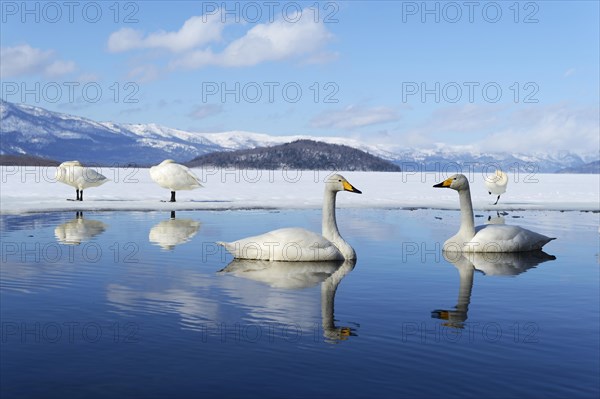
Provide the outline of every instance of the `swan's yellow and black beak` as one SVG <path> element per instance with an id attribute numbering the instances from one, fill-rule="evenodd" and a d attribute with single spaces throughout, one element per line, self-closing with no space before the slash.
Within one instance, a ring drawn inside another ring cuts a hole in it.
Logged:
<path id="1" fill-rule="evenodd" d="M 344 190 L 347 191 L 355 193 L 362 194 L 362 191 L 359 190 L 352 186 L 349 182 L 345 181 L 342 182 Z"/>
<path id="2" fill-rule="evenodd" d="M 440 183 L 433 185 L 434 188 L 448 188 L 450 187 L 453 180 L 452 178 L 449 178 Z"/>

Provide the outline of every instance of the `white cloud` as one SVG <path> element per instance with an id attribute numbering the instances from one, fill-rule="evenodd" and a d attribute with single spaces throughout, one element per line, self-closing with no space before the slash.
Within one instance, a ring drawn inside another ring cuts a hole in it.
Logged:
<path id="1" fill-rule="evenodd" d="M 195 107 L 193 111 L 188 115 L 195 119 L 202 119 L 221 113 L 223 109 L 222 105 L 206 104 Z"/>
<path id="2" fill-rule="evenodd" d="M 0 74 L 3 78 L 30 75 L 39 74 L 49 77 L 54 77 L 64 75 L 75 71 L 76 67 L 75 63 L 71 61 L 57 60 L 54 50 L 43 50 L 34 48 L 27 44 L 10 47 L 2 47 L 0 50 L 0 57 L 2 61 L 0 64 Z"/>
<path id="3" fill-rule="evenodd" d="M 435 142 L 441 142 L 448 147 L 467 146 L 473 149 L 488 152 L 540 153 L 544 152 L 553 153 L 568 151 L 584 154 L 596 151 L 600 148 L 600 140 L 598 120 L 600 116 L 597 108 L 592 107 L 584 108 L 564 103 L 547 105 L 533 105 L 526 107 L 522 105 L 502 105 L 498 104 L 476 105 L 472 104 L 451 106 L 435 110 L 424 123 L 401 132 L 405 145 L 423 148 L 431 147 Z"/>
<path id="4" fill-rule="evenodd" d="M 171 69 L 183 68 L 188 69 L 195 69 L 210 65 L 233 67 L 253 66 L 264 62 L 285 60 L 305 56 L 311 62 L 325 62 L 331 60 L 336 55 L 323 50 L 324 45 L 331 40 L 332 35 L 321 22 L 316 22 L 309 16 L 302 15 L 296 23 L 287 22 L 283 19 L 277 20 L 272 23 L 258 24 L 247 31 L 245 35 L 233 41 L 221 52 L 214 52 L 211 48 L 200 49 L 190 52 L 174 60 L 170 64 Z"/>
<path id="5" fill-rule="evenodd" d="M 465 105 L 456 105 L 435 109 L 429 119 L 417 129 L 421 134 L 425 134 L 441 132 L 462 133 L 467 133 L 484 131 L 501 123 L 505 117 L 503 113 L 507 110 L 508 106 L 497 104 L 475 105 L 477 104 L 467 104 Z"/>
<path id="6" fill-rule="evenodd" d="M 569 69 L 565 71 L 563 77 L 568 77 L 575 73 L 575 68 L 569 68 Z"/>
<path id="7" fill-rule="evenodd" d="M 82 73 L 82 74 L 78 76 L 76 80 L 79 82 L 92 82 L 100 80 L 100 76 L 94 73 Z"/>
<path id="8" fill-rule="evenodd" d="M 127 75 L 128 78 L 137 81 L 135 82 L 145 83 L 157 80 L 160 77 L 161 73 L 160 69 L 156 66 L 151 64 L 145 64 L 134 67 L 130 70 Z"/>
<path id="9" fill-rule="evenodd" d="M 511 114 L 509 120 L 505 124 L 494 131 L 478 144 L 483 150 L 534 152 L 552 152 L 571 151 L 581 153 L 597 152 L 600 147 L 600 138 L 598 121 L 600 117 L 598 109 L 593 107 L 585 108 L 579 108 L 562 103 L 543 107 L 530 107 Z"/>
<path id="10" fill-rule="evenodd" d="M 44 71 L 45 74 L 50 77 L 54 77 L 64 75 L 72 72 L 76 69 L 74 61 L 64 61 L 58 60 L 53 62 L 46 67 Z"/>
<path id="11" fill-rule="evenodd" d="M 155 67 L 138 62 L 129 72 L 129 76 L 139 76 L 146 81 L 155 80 L 168 71 L 183 69 L 197 69 L 208 66 L 235 67 L 254 66 L 265 62 L 296 59 L 302 64 L 327 63 L 337 58 L 338 54 L 324 48 L 333 36 L 326 28 L 322 21 L 315 22 L 312 12 L 305 12 L 286 16 L 269 23 L 255 24 L 240 37 L 232 40 L 216 49 L 211 46 L 224 42 L 223 33 L 228 24 L 221 21 L 220 12 L 209 15 L 190 17 L 178 31 L 158 31 L 149 33 L 129 28 L 123 28 L 111 34 L 106 45 L 109 51 L 115 53 L 136 50 L 164 50 L 171 54 L 156 52 L 150 53 L 154 58 L 167 55 L 166 68 L 159 70 Z"/>
<path id="12" fill-rule="evenodd" d="M 189 50 L 214 42 L 220 42 L 223 28 L 225 24 L 221 22 L 219 14 L 204 16 L 194 16 L 185 21 L 182 27 L 177 31 L 168 32 L 162 30 L 145 35 L 144 32 L 130 28 L 123 28 L 111 34 L 109 37 L 107 46 L 110 52 L 123 52 L 138 49 L 162 49 L 174 52 L 181 52 Z"/>
<path id="13" fill-rule="evenodd" d="M 399 115 L 394 109 L 387 107 L 361 107 L 352 105 L 340 110 L 322 112 L 312 119 L 310 123 L 310 127 L 321 128 L 351 129 L 399 120 Z"/>

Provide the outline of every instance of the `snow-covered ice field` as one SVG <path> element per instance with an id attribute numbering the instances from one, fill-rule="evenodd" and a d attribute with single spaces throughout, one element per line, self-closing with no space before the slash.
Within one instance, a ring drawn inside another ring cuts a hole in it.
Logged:
<path id="1" fill-rule="evenodd" d="M 55 167 L 1 167 L 0 213 L 5 214 L 74 210 L 214 210 L 272 208 L 276 209 L 321 208 L 324 179 L 333 172 L 321 171 L 272 170 L 193 169 L 205 187 L 191 191 L 177 192 L 177 203 L 161 202 L 169 199 L 169 192 L 155 184 L 150 178 L 147 168 L 94 168 L 111 180 L 100 187 L 85 190 L 84 202 L 67 201 L 67 198 L 75 198 L 75 189 L 55 181 Z M 465 173 L 470 180 L 473 203 L 476 210 L 600 210 L 600 175 L 538 174 L 510 174 L 507 192 L 502 195 L 498 205 L 494 206 L 495 196 L 487 195 L 482 172 Z M 340 172 L 364 194 L 339 193 L 337 207 L 459 209 L 457 192 L 447 189 L 436 189 L 431 186 L 449 177 L 447 173 L 435 172 L 422 173 L 418 172 L 395 173 L 377 172 Z"/>

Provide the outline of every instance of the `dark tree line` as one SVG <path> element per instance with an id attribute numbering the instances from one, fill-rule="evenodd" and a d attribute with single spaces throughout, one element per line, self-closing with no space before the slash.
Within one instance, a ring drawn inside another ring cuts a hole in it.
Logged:
<path id="1" fill-rule="evenodd" d="M 233 151 L 215 152 L 197 157 L 185 164 L 190 167 L 212 166 L 225 168 L 229 167 L 263 169 L 275 169 L 284 168 L 304 170 L 336 170 L 359 171 L 380 171 L 397 172 L 401 170 L 399 166 L 391 162 L 357 149 L 345 145 L 331 144 L 309 140 L 298 140 L 293 142 L 275 146 Z"/>

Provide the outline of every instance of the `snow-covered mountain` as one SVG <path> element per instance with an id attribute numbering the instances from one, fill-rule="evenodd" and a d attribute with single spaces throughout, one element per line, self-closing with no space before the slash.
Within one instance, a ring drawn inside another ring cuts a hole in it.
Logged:
<path id="1" fill-rule="evenodd" d="M 319 137 L 303 135 L 277 136 L 241 131 L 214 133 L 190 132 L 153 124 L 119 124 L 111 122 L 99 122 L 76 116 L 49 111 L 42 108 L 0 100 L 0 154 L 24 154 L 59 160 L 77 159 L 86 163 L 113 164 L 125 165 L 130 163 L 142 165 L 154 164 L 166 158 L 184 162 L 201 155 L 217 151 L 244 149 L 277 145 L 303 139 L 308 139 L 334 144 L 341 144 L 356 148 L 399 164 L 405 170 L 451 170 L 471 168 L 478 170 L 488 165 L 499 165 L 504 168 L 523 171 L 553 172 L 560 169 L 579 166 L 598 159 L 598 154 L 583 156 L 569 152 L 558 154 L 529 154 L 483 153 L 468 147 L 452 147 L 440 144 L 428 149 L 405 148 L 401 145 L 371 144 L 343 137 Z"/>

